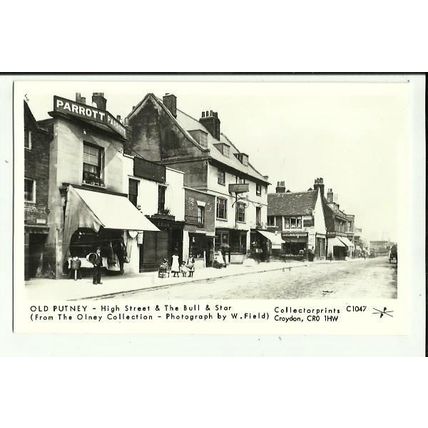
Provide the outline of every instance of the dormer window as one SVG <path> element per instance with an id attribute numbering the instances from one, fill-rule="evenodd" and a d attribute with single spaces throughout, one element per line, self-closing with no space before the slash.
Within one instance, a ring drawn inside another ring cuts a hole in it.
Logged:
<path id="1" fill-rule="evenodd" d="M 235 153 L 235 156 L 243 165 L 248 166 L 248 155 L 244 153 Z"/>
<path id="2" fill-rule="evenodd" d="M 230 157 L 230 146 L 224 143 L 217 143 L 213 145 L 226 157 Z"/>

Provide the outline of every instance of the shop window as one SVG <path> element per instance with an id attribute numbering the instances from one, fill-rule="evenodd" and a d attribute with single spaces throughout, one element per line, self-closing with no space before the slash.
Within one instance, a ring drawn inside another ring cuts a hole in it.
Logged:
<path id="1" fill-rule="evenodd" d="M 198 213 L 197 220 L 199 225 L 203 226 L 205 223 L 205 207 L 201 206 L 198 206 Z"/>
<path id="2" fill-rule="evenodd" d="M 35 203 L 36 201 L 36 181 L 31 179 L 25 178 L 24 185 L 24 200 L 27 202 Z"/>
<path id="3" fill-rule="evenodd" d="M 133 205 L 137 207 L 138 203 L 138 193 L 139 181 L 134 179 L 129 179 L 129 186 L 128 197 L 130 201 Z"/>
<path id="4" fill-rule="evenodd" d="M 256 224 L 257 226 L 261 226 L 261 207 L 256 207 Z"/>
<path id="5" fill-rule="evenodd" d="M 104 149 L 100 147 L 90 144 L 84 143 L 83 158 L 83 183 L 88 184 L 100 186 L 104 186 L 103 174 L 104 154 Z"/>
<path id="6" fill-rule="evenodd" d="M 256 184 L 256 194 L 257 196 L 261 196 L 262 190 L 262 186 L 260 184 Z"/>
<path id="7" fill-rule="evenodd" d="M 32 134 L 31 130 L 26 130 L 24 138 L 24 145 L 25 149 L 30 150 L 32 149 Z"/>
<path id="8" fill-rule="evenodd" d="M 217 198 L 216 211 L 216 217 L 220 219 L 227 219 L 227 200 L 222 198 Z"/>
<path id="9" fill-rule="evenodd" d="M 239 201 L 236 205 L 236 221 L 244 223 L 245 221 L 245 204 L 243 203 L 239 203 Z"/>
<path id="10" fill-rule="evenodd" d="M 163 185 L 159 185 L 158 188 L 158 213 L 162 214 L 166 213 L 165 205 L 166 195 L 166 186 Z"/>
<path id="11" fill-rule="evenodd" d="M 225 171 L 220 169 L 218 169 L 218 184 L 223 185 L 225 185 Z"/>

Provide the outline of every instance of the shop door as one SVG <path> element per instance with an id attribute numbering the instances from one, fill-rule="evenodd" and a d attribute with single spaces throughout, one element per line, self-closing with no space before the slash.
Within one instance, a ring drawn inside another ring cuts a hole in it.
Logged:
<path id="1" fill-rule="evenodd" d="M 158 232 L 144 232 L 143 244 L 140 248 L 140 272 L 145 271 L 152 271 L 157 270 L 163 259 L 164 258 L 168 258 L 168 232 L 164 231 L 160 231 Z M 170 264 L 171 262 L 169 259 L 168 261 Z"/>

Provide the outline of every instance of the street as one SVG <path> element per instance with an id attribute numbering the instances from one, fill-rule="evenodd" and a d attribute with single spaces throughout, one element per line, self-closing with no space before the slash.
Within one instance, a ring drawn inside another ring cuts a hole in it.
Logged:
<path id="1" fill-rule="evenodd" d="M 397 298 L 397 272 L 396 265 L 389 264 L 388 259 L 383 257 L 371 259 L 362 259 L 332 263 L 316 264 L 289 269 L 260 273 L 254 273 L 230 277 L 204 280 L 168 286 L 164 288 L 150 289 L 118 295 L 113 299 L 145 298 L 152 299 L 275 299 L 314 298 Z"/>

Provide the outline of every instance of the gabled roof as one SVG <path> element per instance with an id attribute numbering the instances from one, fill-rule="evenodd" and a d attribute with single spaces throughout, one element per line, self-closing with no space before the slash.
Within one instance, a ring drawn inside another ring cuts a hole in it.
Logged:
<path id="1" fill-rule="evenodd" d="M 310 190 L 312 191 L 300 192 L 276 193 L 268 194 L 268 216 L 281 216 L 304 215 L 311 215 L 316 205 L 318 190 Z"/>
<path id="2" fill-rule="evenodd" d="M 177 117 L 175 118 L 164 104 L 161 99 L 157 98 L 154 94 L 149 93 L 144 98 L 132 111 L 127 117 L 128 120 L 135 114 L 140 111 L 149 99 L 153 100 L 169 117 L 178 127 L 182 131 L 186 138 L 201 150 L 213 160 L 246 175 L 268 184 L 268 180 L 249 163 L 248 166 L 241 163 L 233 153 L 240 153 L 236 146 L 222 133 L 219 140 L 215 139 L 203 125 L 198 120 L 177 108 Z M 201 130 L 207 133 L 207 148 L 203 146 L 187 131 Z M 229 157 L 222 154 L 215 144 L 223 143 L 229 145 L 231 148 Z"/>
<path id="3" fill-rule="evenodd" d="M 333 216 L 339 217 L 344 220 L 349 220 L 348 215 L 346 214 L 338 208 L 337 207 L 335 204 L 328 204 L 326 200 L 325 199 L 325 204 L 324 204 L 327 210 L 326 214 L 329 215 L 328 210 L 330 210 L 330 215 L 335 215 Z"/>

